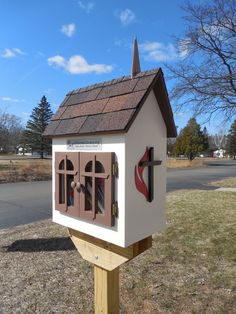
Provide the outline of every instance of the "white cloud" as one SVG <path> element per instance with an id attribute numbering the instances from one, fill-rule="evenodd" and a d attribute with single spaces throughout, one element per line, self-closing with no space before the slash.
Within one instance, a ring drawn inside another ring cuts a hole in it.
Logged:
<path id="1" fill-rule="evenodd" d="M 16 52 L 15 53 L 22 55 L 28 55 L 20 49 L 18 48 L 17 48 L 12 49 Z"/>
<path id="2" fill-rule="evenodd" d="M 50 58 L 48 58 L 48 64 L 51 66 L 55 66 L 61 68 L 62 68 L 71 74 L 79 74 L 94 73 L 98 74 L 103 73 L 107 73 L 111 72 L 114 68 L 110 65 L 102 64 L 88 64 L 88 63 L 84 57 L 80 55 L 75 55 L 71 56 L 67 61 L 63 56 L 57 55 Z"/>
<path id="3" fill-rule="evenodd" d="M 86 3 L 81 1 L 78 1 L 78 3 L 81 9 L 82 9 L 86 11 L 86 13 L 90 13 L 94 8 L 95 4 L 94 2 L 90 2 Z"/>
<path id="4" fill-rule="evenodd" d="M 61 56 L 59 55 L 58 55 L 48 58 L 48 64 L 51 65 L 55 65 L 59 67 L 66 67 L 66 63 L 65 59 Z"/>
<path id="5" fill-rule="evenodd" d="M 3 96 L 5 97 L 1 97 L 2 101 L 9 102 L 21 102 L 21 100 L 12 98 L 8 96 Z"/>
<path id="6" fill-rule="evenodd" d="M 131 10 L 130 9 L 126 9 L 124 10 L 119 12 L 118 15 L 118 16 L 120 20 L 122 25 L 125 26 L 126 26 L 136 21 L 136 17 L 135 13 Z"/>
<path id="7" fill-rule="evenodd" d="M 3 52 L 1 54 L 2 57 L 5 58 L 12 58 L 16 56 L 16 53 L 11 49 L 5 48 Z"/>
<path id="8" fill-rule="evenodd" d="M 75 33 L 76 29 L 76 25 L 74 23 L 70 23 L 72 24 L 62 25 L 61 30 L 61 32 L 65 35 L 69 37 L 72 37 Z"/>
<path id="9" fill-rule="evenodd" d="M 183 39 L 181 39 L 178 44 L 179 54 L 180 58 L 184 58 L 188 56 L 191 44 L 191 39 L 187 38 Z"/>
<path id="10" fill-rule="evenodd" d="M 1 57 L 6 58 L 12 58 L 17 56 L 18 55 L 25 55 L 27 54 L 20 49 L 18 48 L 5 48 L 3 52 L 1 53 Z"/>
<path id="11" fill-rule="evenodd" d="M 1 99 L 4 101 L 11 101 L 11 97 L 2 97 Z"/>
<path id="12" fill-rule="evenodd" d="M 152 61 L 158 61 L 158 62 L 175 60 L 179 58 L 179 54 L 177 50 L 173 44 L 169 43 L 170 44 L 165 44 L 158 42 L 146 42 L 140 45 L 140 51 L 144 54 L 144 58 L 147 60 Z"/>

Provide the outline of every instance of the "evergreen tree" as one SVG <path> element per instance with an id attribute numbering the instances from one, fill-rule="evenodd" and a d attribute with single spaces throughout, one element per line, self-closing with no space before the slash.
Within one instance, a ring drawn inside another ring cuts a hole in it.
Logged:
<path id="1" fill-rule="evenodd" d="M 195 118 L 191 118 L 188 122 L 186 126 L 186 127 L 181 130 L 179 135 L 174 146 L 174 153 L 177 154 L 182 154 L 187 156 L 189 160 L 193 160 L 196 156 L 198 152 L 199 153 L 203 151 L 206 147 L 206 137 L 201 130 L 200 125 L 197 123 Z"/>
<path id="2" fill-rule="evenodd" d="M 234 158 L 235 161 L 236 157 L 236 120 L 234 120 L 229 131 L 229 133 L 227 137 L 226 151 L 228 152 L 230 156 Z"/>
<path id="3" fill-rule="evenodd" d="M 50 107 L 50 105 L 45 96 L 43 96 L 40 102 L 37 107 L 34 108 L 26 126 L 23 137 L 24 137 L 24 142 L 26 142 L 32 149 L 32 151 L 37 151 L 40 155 L 41 158 L 43 158 L 45 152 L 50 153 L 51 149 L 51 140 L 43 136 L 43 132 L 44 132 L 46 127 L 49 123 L 52 117 L 53 113 Z"/>

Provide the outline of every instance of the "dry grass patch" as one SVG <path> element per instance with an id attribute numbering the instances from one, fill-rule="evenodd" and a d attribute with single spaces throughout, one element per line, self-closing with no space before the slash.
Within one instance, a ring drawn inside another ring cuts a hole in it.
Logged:
<path id="1" fill-rule="evenodd" d="M 232 178 L 228 178 L 226 179 L 213 182 L 210 183 L 210 185 L 221 187 L 231 187 L 236 188 L 236 177 L 230 177 Z"/>
<path id="2" fill-rule="evenodd" d="M 195 159 L 191 161 L 186 159 L 167 159 L 166 164 L 167 168 L 182 168 L 195 167 L 199 167 L 203 166 L 206 159 Z"/>
<path id="3" fill-rule="evenodd" d="M 227 193 L 211 191 L 181 191 L 168 194 L 168 210 L 167 214 L 168 222 L 166 231 L 161 234 L 154 235 L 153 248 L 149 250 L 122 267 L 120 277 L 121 313 L 141 314 L 145 313 L 162 314 L 209 313 L 220 314 L 236 313 L 236 207 L 236 193 Z M 93 313 L 93 269 L 91 265 L 81 259 L 67 238 L 66 229 L 47 221 L 0 232 L 0 312 L 5 314 L 14 313 L 59 313 L 63 314 L 88 313 Z"/>
<path id="4" fill-rule="evenodd" d="M 51 165 L 51 159 L 18 159 L 16 160 L 0 160 L 0 183 L 12 182 L 27 181 L 32 181 L 47 180 L 51 179 L 51 174 L 52 170 Z"/>

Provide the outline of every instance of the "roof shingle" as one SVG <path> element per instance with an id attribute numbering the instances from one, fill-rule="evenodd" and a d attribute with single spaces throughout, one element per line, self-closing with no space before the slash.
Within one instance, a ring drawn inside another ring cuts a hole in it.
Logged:
<path id="1" fill-rule="evenodd" d="M 172 112 L 167 94 L 164 80 L 161 69 L 155 69 L 150 71 L 140 72 L 133 78 L 126 76 L 120 78 L 71 91 L 67 95 L 56 113 L 53 117 L 44 134 L 46 136 L 80 135 L 99 132 L 123 132 L 127 131 L 137 113 L 141 107 L 149 93 L 153 89 L 158 100 L 158 104 L 160 108 L 167 127 L 167 137 L 174 137 L 176 133 Z"/>
<path id="2" fill-rule="evenodd" d="M 129 109 L 131 110 L 124 110 L 116 112 L 110 112 L 108 113 L 91 116 L 88 117 L 85 122 L 81 128 L 79 132 L 79 134 L 89 133 L 106 132 L 110 131 L 109 132 L 121 130 L 124 130 L 131 118 L 135 111 L 134 109 Z"/>
<path id="3" fill-rule="evenodd" d="M 108 99 L 102 99 L 100 100 L 96 100 L 88 102 L 76 104 L 77 105 L 70 105 L 66 107 L 64 112 L 61 116 L 61 119 L 68 119 L 78 117 L 80 116 L 95 115 L 103 112 L 103 110 L 106 105 L 108 101 Z"/>

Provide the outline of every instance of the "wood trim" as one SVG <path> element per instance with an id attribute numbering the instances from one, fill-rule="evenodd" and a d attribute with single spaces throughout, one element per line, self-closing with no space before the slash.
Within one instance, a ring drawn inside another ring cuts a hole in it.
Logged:
<path id="1" fill-rule="evenodd" d="M 167 137 L 169 138 L 176 137 L 177 135 L 176 127 L 174 122 L 173 115 L 173 114 L 169 100 L 168 94 L 165 83 L 164 78 L 162 70 L 160 73 L 160 77 L 157 81 L 153 87 L 153 90 L 159 106 L 161 112 L 167 128 Z"/>
<path id="2" fill-rule="evenodd" d="M 110 271 L 125 263 L 134 258 L 148 249 L 152 247 L 152 235 L 125 248 L 110 243 L 78 231 L 69 228 L 68 231 L 71 238 L 78 251 L 84 259 L 98 266 Z"/>

